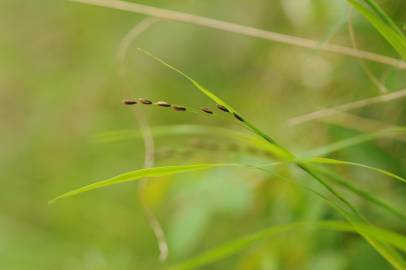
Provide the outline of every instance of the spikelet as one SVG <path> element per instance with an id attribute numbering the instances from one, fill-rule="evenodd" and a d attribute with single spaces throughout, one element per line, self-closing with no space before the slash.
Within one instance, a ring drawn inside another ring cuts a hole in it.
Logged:
<path id="1" fill-rule="evenodd" d="M 177 111 L 186 111 L 187 110 L 186 107 L 178 105 L 172 105 L 172 108 Z"/>
<path id="2" fill-rule="evenodd" d="M 121 102 L 125 105 L 133 105 L 137 104 L 137 101 L 132 99 L 126 99 Z"/>
<path id="3" fill-rule="evenodd" d="M 216 104 L 216 107 L 221 110 L 225 112 L 229 112 L 229 111 L 225 106 L 218 104 Z"/>
<path id="4" fill-rule="evenodd" d="M 152 103 L 152 101 L 148 99 L 144 98 L 138 98 L 139 101 L 143 104 L 147 105 L 151 105 Z"/>
<path id="5" fill-rule="evenodd" d="M 201 107 L 200 110 L 208 114 L 213 114 L 213 111 L 206 107 Z"/>
<path id="6" fill-rule="evenodd" d="M 154 104 L 162 107 L 171 107 L 171 104 L 168 103 L 164 101 L 159 101 Z"/>

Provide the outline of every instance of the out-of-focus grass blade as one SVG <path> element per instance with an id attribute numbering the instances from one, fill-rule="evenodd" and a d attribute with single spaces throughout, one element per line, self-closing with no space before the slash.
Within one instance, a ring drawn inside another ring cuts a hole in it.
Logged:
<path id="1" fill-rule="evenodd" d="M 239 131 L 228 128 L 224 128 L 213 126 L 191 125 L 173 125 L 169 126 L 160 126 L 151 128 L 151 133 L 155 136 L 185 135 L 192 135 L 196 134 L 213 135 L 224 137 L 236 140 L 258 148 L 270 153 L 277 157 L 281 155 L 280 148 L 265 141 L 253 135 L 254 134 Z M 142 135 L 140 131 L 135 129 L 131 130 L 127 129 L 128 130 L 120 130 L 107 132 L 96 135 L 93 139 L 93 143 L 108 143 L 133 139 L 138 138 L 142 138 Z"/>
<path id="2" fill-rule="evenodd" d="M 392 46 L 399 54 L 406 61 L 406 38 L 404 34 L 393 29 L 393 27 L 389 24 L 382 18 L 374 14 L 374 12 L 365 7 L 361 4 L 354 0 L 347 0 L 350 4 L 370 22 L 375 28 Z"/>
<path id="3" fill-rule="evenodd" d="M 373 140 L 381 138 L 395 136 L 400 135 L 406 133 L 406 127 L 398 127 L 392 128 L 385 129 L 375 132 L 360 135 L 351 137 L 351 138 L 336 142 L 323 146 L 308 152 L 303 155 L 305 156 L 325 156 L 330 154 L 352 146 L 363 143 Z"/>
<path id="4" fill-rule="evenodd" d="M 390 172 L 383 169 L 378 168 L 359 163 L 346 161 L 328 158 L 321 157 L 318 157 L 314 158 L 310 158 L 308 161 L 313 163 L 328 164 L 345 165 L 359 167 L 368 169 L 385 175 L 403 182 L 406 182 L 406 179 L 402 177 Z"/>
<path id="5" fill-rule="evenodd" d="M 177 265 L 168 268 L 168 270 L 183 270 L 194 269 L 209 265 L 234 254 L 238 253 L 254 244 L 255 242 L 266 239 L 275 235 L 293 230 L 312 227 L 320 229 L 326 229 L 343 232 L 351 232 L 355 233 L 360 232 L 375 235 L 377 239 L 387 242 L 400 249 L 406 252 L 406 237 L 399 234 L 376 227 L 362 224 L 353 224 L 337 221 L 324 221 L 326 222 L 302 223 L 292 223 L 284 225 L 274 226 L 270 228 L 262 230 L 258 232 L 244 236 L 237 240 L 231 241 L 209 250 L 195 257 Z"/>
<path id="6" fill-rule="evenodd" d="M 352 224 L 364 224 L 368 225 L 368 222 L 348 200 L 337 190 L 333 187 L 317 174 L 314 173 L 319 171 L 317 171 L 317 167 L 311 164 L 304 164 L 300 161 L 301 166 L 305 166 L 308 171 L 316 180 L 330 191 L 334 196 L 351 210 L 350 212 L 333 200 L 306 186 L 303 187 L 308 190 L 309 190 L 321 198 L 332 207 L 338 211 L 345 219 Z M 402 270 L 406 268 L 406 263 L 400 254 L 391 246 L 385 242 L 381 242 L 375 238 L 375 235 L 371 234 L 367 231 L 362 231 L 355 227 L 358 233 L 389 263 L 396 269 Z"/>
<path id="7" fill-rule="evenodd" d="M 49 203 L 52 203 L 60 199 L 73 196 L 89 191 L 117 184 L 122 183 L 139 180 L 146 177 L 158 177 L 177 174 L 181 173 L 190 172 L 201 170 L 211 169 L 221 167 L 233 166 L 237 166 L 237 164 L 230 164 L 197 164 L 191 165 L 169 166 L 150 168 L 146 168 L 128 172 L 116 176 L 111 178 L 93 183 L 71 191 L 58 196 L 50 201 Z"/>
<path id="8" fill-rule="evenodd" d="M 368 201 L 384 209 L 402 219 L 406 221 L 406 214 L 395 208 L 389 204 L 371 193 L 360 188 L 352 184 L 350 180 L 343 177 L 337 174 L 330 170 L 324 169 L 326 168 L 316 167 L 316 170 L 327 176 L 328 179 L 330 179 L 339 185 L 344 187 L 354 193 Z"/>
<path id="9" fill-rule="evenodd" d="M 377 15 L 379 15 L 381 19 L 385 21 L 393 30 L 402 35 L 403 35 L 403 33 L 402 31 L 386 13 L 374 0 L 364 0 L 364 1 L 371 9 L 375 11 Z"/>
<path id="10" fill-rule="evenodd" d="M 366 232 L 370 235 L 374 235 L 374 237 L 391 245 L 395 247 L 404 252 L 406 252 L 406 237 L 400 234 L 384 229 L 373 226 L 371 226 L 364 224 L 356 224 L 355 227 L 358 230 L 365 233 Z"/>
<path id="11" fill-rule="evenodd" d="M 193 125 L 179 125 L 177 126 L 165 126 L 152 128 L 152 133 L 156 136 L 175 135 L 186 134 L 184 135 L 195 134 L 214 134 L 229 137 L 257 146 L 262 149 L 275 153 L 275 147 L 268 148 L 268 143 L 264 143 L 262 140 L 258 140 L 250 135 L 245 133 L 229 129 L 214 127 L 209 127 Z M 318 154 L 324 155 L 338 150 L 381 137 L 397 135 L 406 132 L 406 128 L 401 127 L 399 128 L 392 128 L 368 134 L 364 134 L 345 140 L 322 147 L 306 154 L 306 156 Z M 95 138 L 95 142 L 108 142 L 117 141 L 140 137 L 142 136 L 140 132 L 136 130 L 123 130 L 121 131 L 114 131 L 101 134 Z M 316 157 L 309 160 L 312 162 L 328 164 L 334 164 L 349 165 L 367 168 L 405 182 L 406 180 L 403 178 L 387 171 L 362 164 L 333 159 L 318 157 Z"/>
<path id="12" fill-rule="evenodd" d="M 226 128 L 222 128 L 214 126 L 192 125 L 167 125 L 165 126 L 157 126 L 151 127 L 151 133 L 155 136 L 185 135 L 193 135 L 197 134 L 212 135 L 210 134 L 222 135 L 226 134 L 227 135 L 232 134 L 232 136 L 238 136 L 241 132 Z M 123 141 L 135 139 L 142 138 L 142 132 L 138 129 L 127 129 L 123 130 L 117 130 L 105 132 L 98 134 L 91 140 L 95 143 L 107 143 Z"/>
<path id="13" fill-rule="evenodd" d="M 349 19 L 345 16 L 341 16 L 338 21 L 334 24 L 332 26 L 320 40 L 319 43 L 319 49 L 325 44 L 329 42 L 334 36 L 336 36 L 343 26 L 347 24 L 348 20 Z"/>
<path id="14" fill-rule="evenodd" d="M 321 198 L 343 216 L 349 222 L 352 224 L 368 224 L 368 222 L 348 200 L 337 190 L 316 174 L 313 174 L 318 171 L 316 166 L 309 164 L 304 164 L 308 169 L 310 173 L 317 181 L 328 189 L 336 198 L 347 206 L 348 206 L 351 211 L 350 213 L 343 207 L 339 204 L 333 200 L 306 186 L 302 187 L 309 190 Z M 357 229 L 357 232 L 389 263 L 396 269 L 402 270 L 406 268 L 406 263 L 400 254 L 391 246 L 384 242 L 379 241 L 371 234 L 366 231 L 361 231 Z"/>
<path id="15" fill-rule="evenodd" d="M 365 224 L 369 226 L 368 221 L 355 209 L 350 213 L 344 208 L 333 200 L 308 187 L 304 187 L 309 190 L 322 199 L 339 213 L 352 225 L 353 225 L 359 235 L 360 235 L 391 265 L 396 269 L 401 270 L 406 269 L 406 263 L 401 255 L 392 246 L 388 244 L 384 241 L 380 241 L 376 239 L 374 234 L 369 233 L 368 231 L 364 231 L 360 230 L 358 226 L 354 226 L 361 224 L 361 225 Z M 343 196 L 339 192 L 334 190 L 334 194 L 338 194 L 339 198 Z M 345 202 L 349 205 L 349 203 L 344 197 Z M 316 169 L 312 166 L 312 172 Z"/>
<path id="16" fill-rule="evenodd" d="M 395 208 L 379 198 L 368 192 L 352 184 L 350 180 L 343 177 L 337 174 L 331 170 L 317 166 L 311 166 L 311 170 L 319 172 L 337 184 L 344 187 L 354 193 L 368 201 L 382 208 L 404 220 L 406 220 L 406 214 Z M 258 169 L 263 170 L 267 172 L 271 172 L 267 169 L 267 165 L 260 166 L 252 166 Z M 269 166 L 281 165 L 285 163 L 285 165 L 292 162 L 277 162 L 269 164 Z M 342 197 L 341 193 L 336 195 L 339 197 Z M 338 192 L 334 190 L 331 192 L 335 193 Z M 365 165 L 359 164 L 363 167 Z M 345 203 L 349 205 L 349 202 Z"/>
<path id="17" fill-rule="evenodd" d="M 194 269 L 211 264 L 222 259 L 237 253 L 250 246 L 255 242 L 289 230 L 290 230 L 299 226 L 299 224 L 292 223 L 286 225 L 276 226 L 242 237 L 237 240 L 231 241 L 209 250 L 194 258 L 188 260 L 178 265 L 173 266 L 168 268 L 168 270 L 181 270 Z"/>

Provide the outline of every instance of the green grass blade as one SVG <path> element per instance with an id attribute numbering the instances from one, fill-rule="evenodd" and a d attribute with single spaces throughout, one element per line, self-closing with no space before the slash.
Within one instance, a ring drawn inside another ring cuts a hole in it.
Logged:
<path id="1" fill-rule="evenodd" d="M 377 227 L 363 224 L 355 224 L 355 229 L 360 231 L 364 233 L 368 233 L 369 235 L 373 235 L 378 239 L 391 245 L 404 252 L 406 252 L 406 237 L 398 233 Z"/>
<path id="2" fill-rule="evenodd" d="M 158 177 L 177 174 L 196 171 L 201 170 L 213 169 L 214 168 L 232 166 L 236 166 L 236 164 L 197 164 L 191 165 L 169 166 L 150 168 L 146 168 L 128 172 L 116 176 L 111 178 L 93 183 L 65 193 L 49 201 L 50 204 L 60 199 L 69 197 L 73 196 L 89 191 L 113 185 L 142 179 L 146 177 Z"/>
<path id="3" fill-rule="evenodd" d="M 349 3 L 360 13 L 371 23 L 374 27 L 392 46 L 399 54 L 406 61 L 406 38 L 404 34 L 396 31 L 381 18 L 377 16 L 370 10 L 354 0 L 348 0 Z"/>
<path id="4" fill-rule="evenodd" d="M 352 224 L 364 224 L 368 225 L 367 221 L 352 205 L 341 193 L 337 191 L 316 174 L 313 173 L 318 170 L 312 165 L 306 165 L 305 169 L 309 170 L 311 175 L 330 191 L 336 198 L 350 208 L 351 212 L 349 212 L 344 208 L 333 200 L 306 186 L 300 185 L 305 189 L 310 191 L 322 199 L 343 216 L 346 220 Z M 383 242 L 381 242 L 375 239 L 373 234 L 372 234 L 358 230 L 356 226 L 357 231 L 382 257 L 396 269 L 402 270 L 406 268 L 406 263 L 403 259 L 401 255 L 391 246 Z M 278 177 L 282 179 L 286 178 L 277 174 Z M 274 175 L 277 175 L 274 172 L 268 171 Z"/>
<path id="5" fill-rule="evenodd" d="M 333 200 L 306 186 L 301 185 L 305 189 L 310 191 L 322 199 L 343 216 L 346 220 L 352 224 L 364 224 L 368 225 L 368 222 L 352 205 L 339 191 L 337 191 L 316 174 L 317 175 L 312 175 L 333 194 L 338 200 L 342 202 L 352 210 L 349 212 L 344 208 Z M 396 269 L 400 269 L 401 270 L 406 269 L 406 263 L 400 254 L 391 246 L 374 238 L 374 234 L 371 234 L 366 231 L 362 231 L 354 227 L 361 236 L 389 263 Z M 307 164 L 306 168 L 310 170 L 311 174 L 317 171 L 314 165 Z M 285 178 L 280 176 L 278 177 Z"/>
<path id="6" fill-rule="evenodd" d="M 403 33 L 402 31 L 386 13 L 374 0 L 364 0 L 364 1 L 370 8 L 376 12 L 379 17 L 383 20 L 395 31 L 401 35 L 403 35 Z"/>
<path id="7" fill-rule="evenodd" d="M 382 208 L 395 215 L 403 220 L 406 220 L 406 214 L 395 208 L 386 202 L 375 196 L 371 193 L 364 190 L 352 184 L 350 180 L 343 177 L 329 170 L 323 168 L 317 167 L 316 170 L 327 176 L 327 179 L 331 179 L 333 181 L 337 184 L 356 194 L 360 197 L 376 205 L 377 206 Z"/>
<path id="8" fill-rule="evenodd" d="M 151 178 L 172 175 L 183 173 L 209 169 L 229 167 L 236 166 L 250 168 L 257 168 L 257 166 L 255 165 L 236 163 L 211 163 L 207 164 L 180 165 L 176 166 L 168 166 L 148 168 L 141 169 L 128 172 L 118 175 L 114 177 L 99 181 L 93 183 L 65 193 L 49 201 L 50 204 L 60 199 L 78 195 L 82 193 L 109 186 L 128 182 L 140 180 L 144 178 Z M 267 165 L 267 167 L 271 166 L 275 166 L 282 165 L 289 162 L 275 162 Z"/>
<path id="9" fill-rule="evenodd" d="M 382 229 L 373 226 L 361 224 L 353 224 L 337 221 L 327 221 L 323 222 L 314 222 L 310 223 L 302 222 L 275 226 L 245 236 L 233 241 L 220 245 L 182 263 L 168 268 L 168 270 L 185 270 L 194 269 L 212 264 L 220 260 L 238 253 L 258 242 L 279 234 L 291 231 L 312 227 L 319 229 L 325 229 L 342 232 L 351 232 L 356 233 L 360 232 L 375 235 L 377 239 L 387 242 L 400 249 L 406 251 L 406 237 L 399 234 Z"/>
<path id="10" fill-rule="evenodd" d="M 369 228 L 370 225 L 366 224 L 359 224 L 355 222 L 350 218 L 347 217 L 347 220 L 350 220 L 351 224 L 352 224 L 354 229 L 361 235 L 362 235 L 367 242 L 395 269 L 402 270 L 406 269 L 406 263 L 403 258 L 401 254 L 394 248 L 391 246 L 395 243 L 390 243 L 395 239 L 390 238 L 383 232 L 385 230 L 367 230 L 364 228 Z M 394 233 L 388 235 L 392 236 L 394 235 L 398 236 L 399 235 Z M 394 242 L 398 242 L 397 240 L 396 238 Z M 393 244 L 391 245 L 387 243 Z M 404 238 L 403 236 L 400 237 Z"/>
<path id="11" fill-rule="evenodd" d="M 364 221 L 358 211 L 341 195 L 331 186 L 315 172 L 311 168 L 308 163 L 304 163 L 296 160 L 296 157 L 286 149 L 280 146 L 269 136 L 256 127 L 230 106 L 207 89 L 202 86 L 187 75 L 181 71 L 173 67 L 159 58 L 144 50 L 138 49 L 142 52 L 186 78 L 200 91 L 217 103 L 224 106 L 231 112 L 238 115 L 244 125 L 255 134 L 277 150 L 279 151 L 278 157 L 284 162 L 290 162 L 294 161 L 296 165 L 305 171 L 326 188 L 338 199 L 348 206 L 360 220 Z M 376 241 L 370 236 L 363 234 L 364 238 L 389 262 L 398 269 L 404 269 L 406 265 L 400 256 L 391 247 Z"/>
<path id="12" fill-rule="evenodd" d="M 374 171 L 390 177 L 406 183 L 406 179 L 393 173 L 386 170 L 363 164 L 359 163 L 346 161 L 329 158 L 317 157 L 316 158 L 312 158 L 307 161 L 314 163 L 327 164 L 345 165 L 359 167 Z"/>
<path id="13" fill-rule="evenodd" d="M 276 226 L 242 237 L 237 240 L 231 241 L 209 250 L 194 258 L 188 260 L 178 265 L 173 266 L 168 268 L 168 270 L 183 270 L 194 269 L 208 265 L 232 255 L 237 253 L 248 247 L 257 241 L 262 240 L 271 236 L 297 228 L 299 224 L 292 223 L 286 225 Z"/>
<path id="14" fill-rule="evenodd" d="M 375 132 L 360 135 L 347 139 L 329 144 L 308 152 L 302 156 L 325 156 L 330 154 L 344 149 L 353 146 L 370 141 L 381 138 L 395 136 L 400 135 L 406 133 L 406 127 L 398 127 L 392 128 L 385 129 Z"/>
<path id="15" fill-rule="evenodd" d="M 386 261 L 396 269 L 401 270 L 406 269 L 406 263 L 401 255 L 391 246 L 384 242 L 377 240 L 374 235 L 367 231 L 363 231 L 359 229 L 359 226 L 354 226 L 358 234 L 362 236 Z M 355 210 L 353 214 L 349 213 L 337 203 L 314 190 L 313 191 L 311 188 L 305 187 L 321 198 L 339 213 L 349 222 L 353 225 L 358 225 L 360 224 L 369 226 L 367 220 L 359 213 Z M 342 195 L 337 191 L 335 191 L 338 195 L 342 197 Z M 312 171 L 314 171 L 314 166 L 312 166 Z"/>

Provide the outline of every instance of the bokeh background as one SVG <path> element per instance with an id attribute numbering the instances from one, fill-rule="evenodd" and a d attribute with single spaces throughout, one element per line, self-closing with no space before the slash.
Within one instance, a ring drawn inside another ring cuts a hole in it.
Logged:
<path id="1" fill-rule="evenodd" d="M 133 183 L 111 187 L 48 205 L 46 201 L 64 192 L 91 182 L 143 167 L 144 149 L 142 140 L 136 139 L 101 144 L 93 138 L 104 132 L 138 128 L 132 108 L 121 106 L 122 98 L 146 97 L 194 107 L 213 105 L 184 79 L 137 51 L 136 47 L 147 49 L 182 70 L 226 100 L 281 143 L 297 153 L 361 133 L 359 125 L 346 118 L 340 122 L 316 121 L 296 126 L 287 125 L 289 118 L 322 108 L 377 95 L 379 91 L 364 72 L 358 60 L 340 55 L 305 49 L 196 26 L 166 21 L 157 22 L 142 34 L 129 49 L 125 63 L 127 74 L 124 83 L 117 70 L 117 52 L 120 42 L 130 29 L 146 17 L 136 14 L 64 1 L 36 1 L 2 0 L 0 6 L 0 269 L 155 269 L 181 261 L 209 248 L 254 231 L 278 224 L 339 217 L 325 202 L 303 188 L 251 170 L 241 169 L 222 169 L 163 178 L 149 182 L 146 188 L 147 204 L 156 214 L 166 234 L 169 246 L 169 259 L 164 265 L 159 262 L 157 244 L 137 195 L 137 184 Z M 207 1 L 187 0 L 155 1 L 137 2 L 308 38 L 351 46 L 347 26 L 349 6 L 342 0 L 227 0 Z M 311 230 L 284 234 L 260 242 L 243 252 L 207 267 L 214 269 L 390 269 L 387 263 L 360 237 L 349 234 Z M 335 157 L 377 166 L 406 176 L 405 140 L 388 139 L 364 144 L 341 151 Z M 405 208 L 406 188 L 388 178 L 359 169 L 339 168 L 340 172 L 355 179 L 357 184 L 389 201 L 400 209 Z M 144 107 L 143 111 L 151 126 L 183 124 L 212 125 L 239 129 L 232 121 Z M 389 125 L 406 125 L 406 101 L 398 100 L 366 107 L 351 113 Z M 399 57 L 380 35 L 361 17 L 353 11 L 353 19 L 358 47 L 393 57 Z M 157 161 L 158 165 L 252 160 L 250 153 L 196 152 L 190 157 L 173 155 Z M 350 200 L 362 210 L 374 223 L 406 233 L 405 223 L 348 194 Z M 406 86 L 405 71 L 374 63 L 366 64 L 391 92 Z M 401 28 L 406 25 L 406 2 L 399 0 L 378 1 Z M 193 136 L 156 137 L 156 149 L 181 149 Z M 299 173 L 285 169 L 282 173 L 296 180 L 309 181 Z"/>

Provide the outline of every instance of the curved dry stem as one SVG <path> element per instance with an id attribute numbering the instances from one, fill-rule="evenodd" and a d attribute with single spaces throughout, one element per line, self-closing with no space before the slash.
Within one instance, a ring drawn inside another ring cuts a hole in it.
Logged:
<path id="1" fill-rule="evenodd" d="M 131 92 L 128 83 L 125 61 L 128 50 L 132 43 L 145 31 L 153 24 L 159 20 L 152 18 L 146 18 L 131 29 L 121 41 L 117 53 L 118 75 L 126 93 L 130 94 Z M 160 251 L 159 260 L 164 261 L 168 256 L 168 246 L 164 232 L 155 214 L 145 201 L 144 194 L 144 189 L 147 182 L 145 181 L 141 181 L 138 190 L 139 198 L 146 217 L 152 229 L 158 243 L 159 253 Z M 150 168 L 154 166 L 155 160 L 154 154 L 155 150 L 153 137 L 147 120 L 143 111 L 141 110 L 134 110 L 135 117 L 138 125 L 141 131 L 145 149 L 144 160 L 144 168 Z"/>
<path id="2" fill-rule="evenodd" d="M 145 214 L 150 225 L 153 231 L 155 236 L 158 243 L 159 253 L 159 257 L 160 261 L 164 261 L 167 259 L 169 250 L 165 235 L 161 225 L 158 219 L 152 209 L 148 206 L 144 197 L 144 189 L 148 183 L 145 178 L 138 187 L 139 197 L 142 206 Z M 145 151 L 144 158 L 144 168 L 150 168 L 154 166 L 155 160 L 155 149 L 153 137 L 147 120 L 144 113 L 140 110 L 135 112 L 136 119 L 141 130 L 144 144 Z"/>
<path id="3" fill-rule="evenodd" d="M 325 43 L 320 45 L 319 41 L 279 33 L 256 28 L 223 21 L 176 11 L 168 10 L 140 4 L 117 0 L 67 0 L 69 1 L 105 7 L 146 15 L 162 19 L 181 22 L 239 34 L 248 36 L 306 48 L 325 51 L 339 54 L 393 66 L 402 69 L 406 69 L 406 62 L 399 59 L 394 58 L 370 52 L 330 43 Z"/>
<path id="4" fill-rule="evenodd" d="M 289 119 L 288 124 L 292 126 L 300 124 L 314 120 L 331 116 L 340 113 L 360 108 L 374 104 L 383 102 L 387 102 L 393 100 L 401 98 L 406 97 L 406 89 L 404 89 L 393 92 L 360 100 L 340 105 L 328 108 L 323 109 L 307 114 L 295 117 Z"/>
<path id="5" fill-rule="evenodd" d="M 127 83 L 128 81 L 126 76 L 127 76 L 125 61 L 128 50 L 131 45 L 135 40 L 135 39 L 152 25 L 159 20 L 151 17 L 145 19 L 139 23 L 134 26 L 123 38 L 120 43 L 119 47 L 117 51 L 117 56 L 118 74 L 121 80 L 119 81 L 126 85 L 123 86 L 128 90 L 129 87 Z"/>

